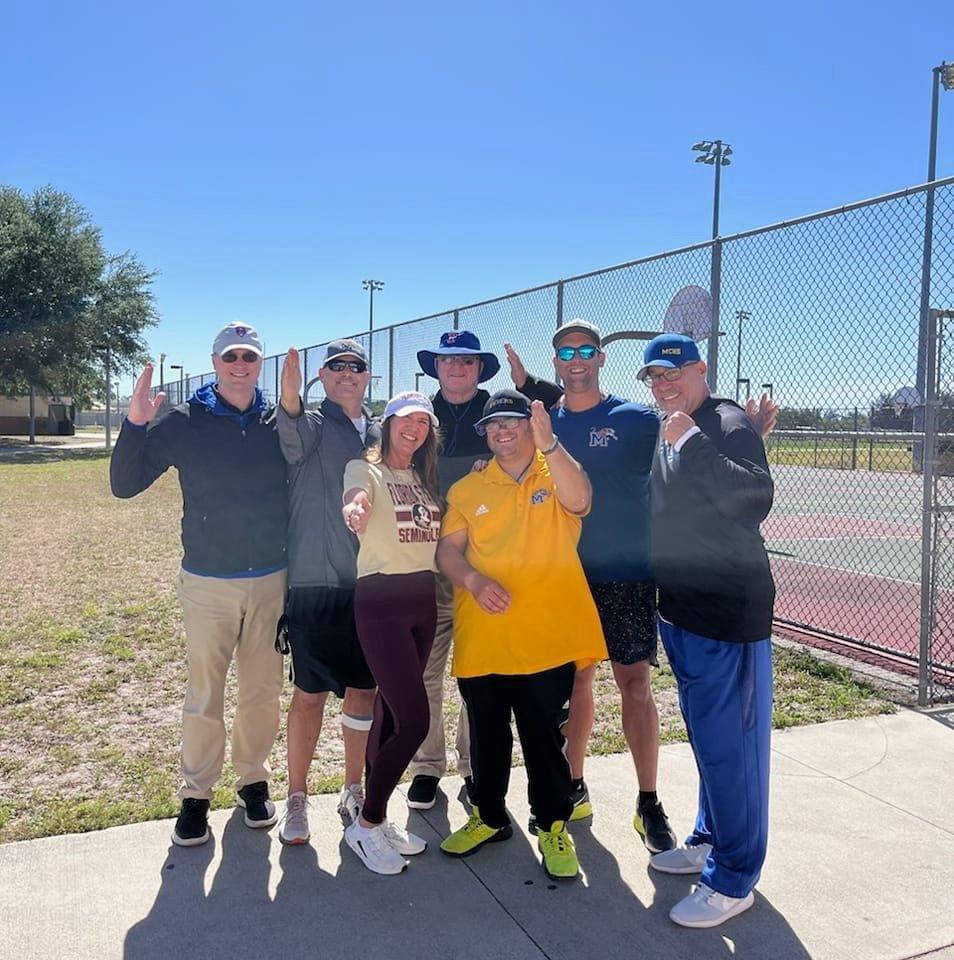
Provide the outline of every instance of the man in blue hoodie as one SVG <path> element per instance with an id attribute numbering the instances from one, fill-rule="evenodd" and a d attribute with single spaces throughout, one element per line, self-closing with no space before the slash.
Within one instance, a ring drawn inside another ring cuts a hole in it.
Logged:
<path id="1" fill-rule="evenodd" d="M 238 692 L 231 742 L 231 759 L 237 775 L 238 804 L 245 808 L 245 824 L 250 827 L 270 827 L 278 819 L 268 792 L 268 760 L 279 726 L 279 701 L 282 685 L 282 658 L 274 649 L 276 626 L 284 608 L 286 575 L 287 488 L 285 464 L 274 423 L 274 408 L 267 405 L 258 384 L 264 350 L 257 332 L 248 324 L 232 323 L 223 328 L 214 340 L 212 360 L 218 381 L 200 388 L 189 400 L 158 417 L 165 395 L 149 396 L 153 367 L 149 363 L 137 382 L 110 464 L 111 489 L 118 498 L 131 498 L 146 489 L 171 466 L 177 467 L 183 500 L 182 539 L 184 553 L 178 586 L 186 635 L 188 677 L 183 712 L 180 797 L 182 802 L 172 839 L 177 845 L 194 846 L 209 840 L 208 813 L 214 785 L 221 774 L 225 752 L 224 695 L 228 668 L 235 656 Z"/>

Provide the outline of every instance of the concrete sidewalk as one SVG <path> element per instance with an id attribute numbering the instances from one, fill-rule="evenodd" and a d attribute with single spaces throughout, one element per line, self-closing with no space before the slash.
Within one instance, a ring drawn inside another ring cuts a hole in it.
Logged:
<path id="1" fill-rule="evenodd" d="M 312 846 L 282 848 L 275 829 L 265 832 L 245 829 L 239 811 L 213 813 L 214 841 L 193 850 L 170 845 L 171 821 L 0 846 L 0 957 L 45 960 L 312 958 L 487 958 L 573 960 L 652 957 L 883 960 L 954 958 L 954 710 L 829 723 L 778 733 L 774 737 L 771 847 L 753 909 L 718 928 L 703 932 L 677 928 L 666 918 L 669 907 L 689 890 L 691 878 L 657 875 L 631 826 L 635 779 L 628 756 L 588 760 L 587 777 L 596 812 L 592 823 L 573 824 L 585 877 L 570 885 L 549 882 L 526 830 L 525 772 L 514 770 L 510 799 L 518 830 L 511 841 L 489 847 L 466 861 L 451 860 L 436 850 L 440 839 L 467 818 L 457 795 L 423 814 L 409 813 L 396 796 L 390 814 L 429 840 L 432 846 L 397 879 L 369 874 L 343 842 L 333 796 L 312 802 Z M 694 811 L 696 776 L 689 748 L 679 744 L 661 750 L 660 792 L 679 834 L 688 830 Z"/>

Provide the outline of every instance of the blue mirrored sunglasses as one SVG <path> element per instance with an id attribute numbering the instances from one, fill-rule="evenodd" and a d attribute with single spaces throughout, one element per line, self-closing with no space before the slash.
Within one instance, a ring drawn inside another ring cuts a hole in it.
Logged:
<path id="1" fill-rule="evenodd" d="M 593 345 L 586 344 L 578 347 L 568 346 L 563 346 L 557 349 L 557 356 L 561 361 L 566 362 L 573 360 L 578 355 L 583 360 L 591 360 L 599 352 L 599 348 Z"/>

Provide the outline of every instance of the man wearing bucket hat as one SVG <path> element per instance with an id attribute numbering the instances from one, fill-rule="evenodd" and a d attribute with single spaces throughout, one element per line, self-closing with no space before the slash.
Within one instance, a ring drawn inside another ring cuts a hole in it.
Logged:
<path id="1" fill-rule="evenodd" d="M 607 656 L 597 611 L 587 586 L 577 550 L 582 518 L 589 510 L 592 495 L 588 477 L 555 436 L 544 405 L 509 389 L 492 395 L 475 427 L 486 435 L 493 458 L 485 470 L 471 473 L 451 487 L 437 555 L 439 568 L 454 585 L 455 634 L 453 671 L 468 709 L 474 740 L 475 804 L 466 825 L 446 838 L 440 849 L 449 856 L 468 857 L 484 845 L 513 835 L 505 805 L 511 762 L 511 715 L 515 719 L 527 770 L 530 803 L 538 818 L 537 840 L 547 874 L 563 880 L 577 877 L 578 865 L 573 842 L 565 827 L 572 811 L 570 771 L 560 727 L 562 709 L 572 691 L 574 672 Z"/>
<path id="2" fill-rule="evenodd" d="M 434 411 L 439 420 L 442 444 L 438 465 L 441 492 L 446 493 L 454 483 L 470 471 L 477 460 L 488 460 L 491 455 L 485 438 L 473 429 L 491 395 L 478 385 L 493 378 L 501 366 L 494 353 L 482 349 L 478 336 L 467 330 L 453 330 L 442 333 L 437 349 L 419 351 L 417 356 L 422 372 L 438 380 L 439 389 L 432 399 Z M 417 809 L 428 809 L 434 805 L 439 780 L 447 771 L 443 716 L 444 679 L 453 633 L 453 594 L 451 585 L 440 575 L 437 581 L 438 622 L 434 643 L 425 673 L 430 709 L 430 725 L 427 736 L 414 758 L 410 768 L 413 778 L 408 791 L 408 805 Z M 456 747 L 459 773 L 465 780 L 469 795 L 472 790 L 469 729 L 463 706 L 457 725 Z M 551 402 L 559 396 L 558 389 Z"/>
<path id="3" fill-rule="evenodd" d="M 209 840 L 208 813 L 213 790 L 223 768 L 226 740 L 224 701 L 227 672 L 234 657 L 238 681 L 238 696 L 231 734 L 231 761 L 237 775 L 238 800 L 247 826 L 266 829 L 278 819 L 268 791 L 269 757 L 279 726 L 279 701 L 282 685 L 281 657 L 274 650 L 275 629 L 285 601 L 287 502 L 284 464 L 275 430 L 274 411 L 257 386 L 263 355 L 262 342 L 252 325 L 236 322 L 226 325 L 214 339 L 212 359 L 217 381 L 200 387 L 189 400 L 158 416 L 166 395 L 149 396 L 153 366 L 149 363 L 138 380 L 110 464 L 110 485 L 115 496 L 128 499 L 143 491 L 171 466 L 176 466 L 183 499 L 182 540 L 184 551 L 178 591 L 185 626 L 188 673 L 182 722 L 180 811 L 171 840 L 179 846 L 196 846 Z"/>
<path id="4" fill-rule="evenodd" d="M 696 890 L 671 908 L 670 919 L 686 927 L 713 927 L 751 907 L 766 851 L 768 827 L 769 771 L 772 712 L 772 660 L 771 633 L 775 587 L 759 526 L 771 509 L 774 490 L 762 440 L 744 410 L 730 400 L 711 396 L 706 380 L 706 365 L 691 337 L 665 333 L 648 343 L 638 378 L 648 385 L 665 417 L 651 472 L 651 557 L 659 594 L 659 631 L 678 685 L 679 700 L 700 776 L 699 803 L 695 826 L 684 846 L 654 855 L 650 864 L 661 872 L 680 874 L 702 873 Z"/>

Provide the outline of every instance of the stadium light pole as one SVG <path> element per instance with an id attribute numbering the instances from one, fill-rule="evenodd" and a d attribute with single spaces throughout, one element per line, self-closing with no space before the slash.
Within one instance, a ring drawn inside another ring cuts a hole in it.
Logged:
<path id="1" fill-rule="evenodd" d="M 774 387 L 773 383 L 769 382 L 760 385 L 760 389 L 768 393 L 769 399 L 774 399 Z"/>
<path id="2" fill-rule="evenodd" d="M 374 293 L 383 289 L 384 283 L 385 282 L 373 279 L 366 279 L 362 281 L 362 288 L 369 292 L 369 331 L 368 362 L 369 370 L 372 370 L 373 352 L 373 341 Z M 372 393 L 372 381 L 369 377 L 368 394 L 368 401 L 370 404 Z"/>
<path id="3" fill-rule="evenodd" d="M 164 353 L 160 353 L 160 386 L 164 385 L 164 362 L 168 355 Z"/>
<path id="4" fill-rule="evenodd" d="M 715 170 L 714 180 L 711 265 L 710 276 L 710 294 L 712 301 L 712 334 L 709 338 L 707 358 L 707 378 L 710 388 L 714 393 L 717 389 L 721 284 L 721 243 L 718 239 L 721 191 L 721 167 L 731 164 L 732 147 L 719 139 L 711 141 L 703 140 L 693 145 L 692 150 L 699 153 L 696 162 L 714 166 Z"/>
<path id="5" fill-rule="evenodd" d="M 915 408 L 914 430 L 921 431 L 924 424 L 924 401 L 926 394 L 926 374 L 927 340 L 929 322 L 935 192 L 933 186 L 928 186 L 926 193 L 924 234 L 923 238 L 919 330 L 916 381 L 916 387 L 919 397 L 919 406 Z M 954 90 L 954 63 L 943 62 L 932 70 L 932 95 L 927 176 L 927 183 L 932 184 L 936 177 L 936 167 L 940 89 L 942 84 L 945 90 Z M 919 453 L 914 450 L 915 461 Z"/>
<path id="6" fill-rule="evenodd" d="M 742 329 L 744 321 L 751 319 L 751 312 L 740 309 L 735 314 L 738 326 L 737 349 L 736 378 L 736 394 L 735 399 L 737 403 L 739 399 L 739 386 L 741 374 Z"/>
<path id="7" fill-rule="evenodd" d="M 183 365 L 174 364 L 170 366 L 170 370 L 179 370 L 179 392 L 178 403 L 183 403 L 183 383 L 184 369 Z"/>

